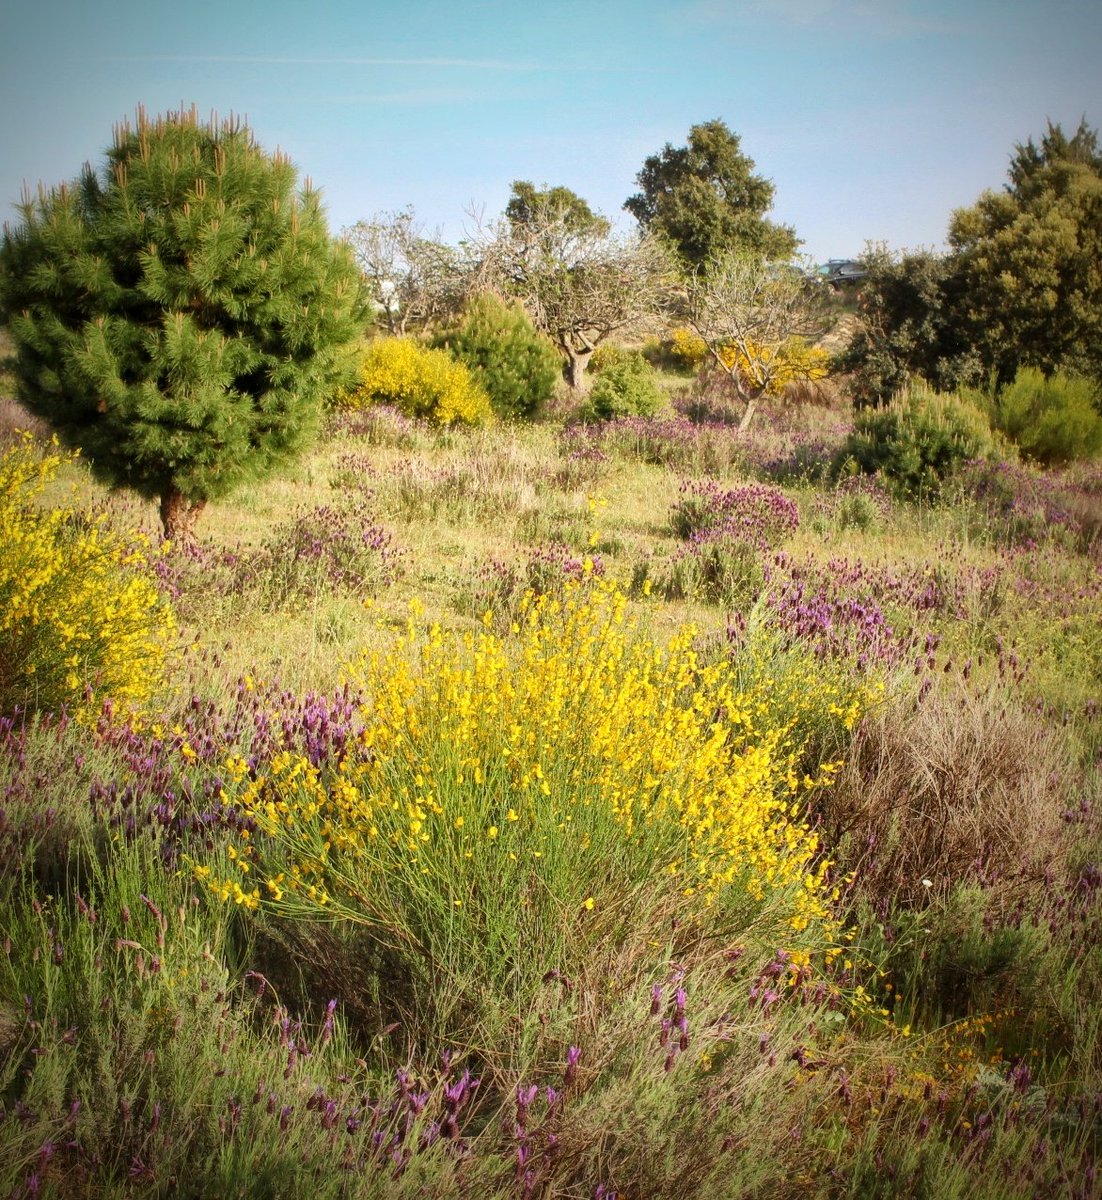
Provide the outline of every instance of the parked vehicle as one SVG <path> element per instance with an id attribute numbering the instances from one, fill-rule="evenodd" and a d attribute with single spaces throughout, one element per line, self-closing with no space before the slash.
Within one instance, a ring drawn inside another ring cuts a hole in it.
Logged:
<path id="1" fill-rule="evenodd" d="M 842 285 L 857 281 L 867 276 L 868 272 L 861 263 L 855 260 L 849 260 L 835 259 L 817 267 L 817 274 L 819 279 L 836 290 L 840 289 Z"/>

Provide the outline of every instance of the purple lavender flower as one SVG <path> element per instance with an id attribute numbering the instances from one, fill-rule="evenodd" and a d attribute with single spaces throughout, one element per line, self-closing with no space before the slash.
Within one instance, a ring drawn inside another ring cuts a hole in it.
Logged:
<path id="1" fill-rule="evenodd" d="M 577 1072 L 577 1064 L 581 1056 L 581 1048 L 574 1046 L 569 1046 L 567 1053 L 567 1058 L 563 1081 L 565 1086 L 569 1086 L 574 1082 Z"/>

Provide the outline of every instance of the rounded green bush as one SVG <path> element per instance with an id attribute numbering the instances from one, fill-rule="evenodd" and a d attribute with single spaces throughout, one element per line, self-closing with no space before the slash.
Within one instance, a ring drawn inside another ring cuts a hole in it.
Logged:
<path id="1" fill-rule="evenodd" d="M 936 499 L 942 483 L 967 461 L 1000 457 L 999 441 L 992 431 L 986 416 L 976 405 L 954 394 L 940 394 L 923 387 L 916 387 L 893 400 L 887 407 L 859 412 L 853 430 L 836 455 L 830 472 L 835 479 L 850 473 L 879 474 L 893 491 L 907 499 Z"/>
<path id="2" fill-rule="evenodd" d="M 628 416 L 652 416 L 662 407 L 663 399 L 653 370 L 639 351 L 631 351 L 612 346 L 601 346 L 594 355 L 591 365 L 596 377 L 582 410 L 583 417 L 588 420 L 605 420 Z"/>
<path id="3" fill-rule="evenodd" d="M 470 301 L 460 325 L 437 339 L 436 345 L 447 350 L 469 369 L 475 382 L 485 390 L 496 415 L 507 420 L 530 419 L 536 416 L 550 398 L 562 373 L 562 360 L 550 341 L 536 330 L 520 305 L 507 303 L 492 294 L 480 294 Z"/>
<path id="4" fill-rule="evenodd" d="M 1065 465 L 1074 461 L 1089 459 L 1102 452 L 1102 414 L 1099 410 L 1100 391 L 1098 385 L 1090 380 L 1058 372 L 1047 379 L 1037 368 L 1023 368 L 997 396 L 993 407 L 995 426 L 1019 446 L 1025 455 L 1047 466 Z"/>

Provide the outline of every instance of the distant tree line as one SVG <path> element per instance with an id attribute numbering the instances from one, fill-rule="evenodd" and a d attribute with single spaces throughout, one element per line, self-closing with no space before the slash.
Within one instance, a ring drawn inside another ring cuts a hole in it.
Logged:
<path id="1" fill-rule="evenodd" d="M 872 247 L 863 258 L 868 274 L 860 289 L 862 326 L 840 365 L 851 374 L 854 399 L 861 406 L 883 404 L 911 378 L 919 376 L 941 390 L 986 383 L 1003 388 L 1024 368 L 1036 368 L 1047 378 L 1060 371 L 1102 380 L 1102 162 L 1097 133 L 1083 120 L 1072 137 L 1051 121 L 1038 145 L 1032 139 L 1015 147 L 1004 190 L 985 192 L 973 206 L 955 211 L 949 224 L 947 254 L 924 249 L 894 255 L 882 246 Z"/>
<path id="2" fill-rule="evenodd" d="M 99 478 L 158 501 L 166 535 L 186 538 L 202 505 L 282 466 L 310 444 L 324 403 L 348 381 L 347 349 L 371 323 L 391 334 L 423 333 L 464 356 L 496 390 L 500 415 L 532 415 L 535 403 L 526 379 L 548 380 L 548 354 L 557 352 L 565 380 L 579 396 L 588 389 L 587 368 L 603 341 L 660 311 L 689 325 L 734 381 L 748 425 L 760 400 L 806 368 L 806 341 L 822 328 L 814 284 L 791 264 L 799 243 L 795 231 L 768 218 L 775 190 L 720 119 L 691 127 L 685 146 L 668 145 L 645 160 L 625 206 L 639 227 L 625 236 L 570 188 L 516 180 L 503 213 L 454 247 L 421 228 L 412 209 L 376 215 L 331 238 L 316 192 L 283 155 L 265 153 L 239 121 L 200 123 L 193 109 L 119 125 L 102 169 L 87 168 L 74 182 L 23 197 L 20 223 L 0 238 L 0 314 L 15 348 L 10 367 L 21 400 L 84 453 Z M 952 215 L 949 253 L 869 251 L 860 330 L 843 361 L 859 404 L 879 404 L 915 375 L 947 389 L 986 378 L 1009 381 L 1022 366 L 1102 375 L 1102 167 L 1097 136 L 1083 121 L 1072 138 L 1051 123 L 1040 143 L 1016 146 L 1007 187 Z"/>

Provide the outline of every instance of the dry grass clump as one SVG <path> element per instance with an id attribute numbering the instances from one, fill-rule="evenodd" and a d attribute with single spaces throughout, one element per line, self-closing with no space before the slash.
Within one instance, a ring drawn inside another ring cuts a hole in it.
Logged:
<path id="1" fill-rule="evenodd" d="M 446 520 L 458 526 L 490 518 L 503 519 L 511 517 L 518 507 L 530 507 L 536 504 L 537 483 L 527 462 L 515 455 L 477 452 L 454 463 L 438 466 L 421 458 L 406 459 L 392 465 L 388 473 L 379 478 L 376 489 L 379 504 L 389 514 L 404 521 Z"/>
<path id="2" fill-rule="evenodd" d="M 840 409 L 844 403 L 841 389 L 835 379 L 828 377 L 822 379 L 798 380 L 788 384 L 780 400 L 780 408 L 787 410 L 809 408 Z"/>
<path id="3" fill-rule="evenodd" d="M 47 443 L 51 432 L 45 422 L 29 414 L 19 402 L 9 397 L 0 394 L 0 445 L 9 445 L 16 441 L 18 434 L 24 431 L 30 432 L 37 443 Z M 4 381 L 0 374 L 0 393 L 3 391 Z"/>
<path id="4" fill-rule="evenodd" d="M 1096 494 L 1092 494 L 1084 488 L 1081 492 L 1070 491 L 1062 498 L 1067 517 L 1067 523 L 1074 532 L 1074 545 L 1079 552 L 1097 560 L 1102 559 L 1102 499 Z"/>
<path id="5" fill-rule="evenodd" d="M 825 839 L 845 869 L 857 871 L 857 889 L 872 900 L 914 905 L 950 892 L 957 883 L 975 882 L 1016 893 L 1061 872 L 1063 818 L 1070 806 L 1075 770 L 1065 738 L 998 689 L 981 693 L 960 682 L 948 683 L 919 703 L 906 699 L 867 717 L 822 812 Z"/>

